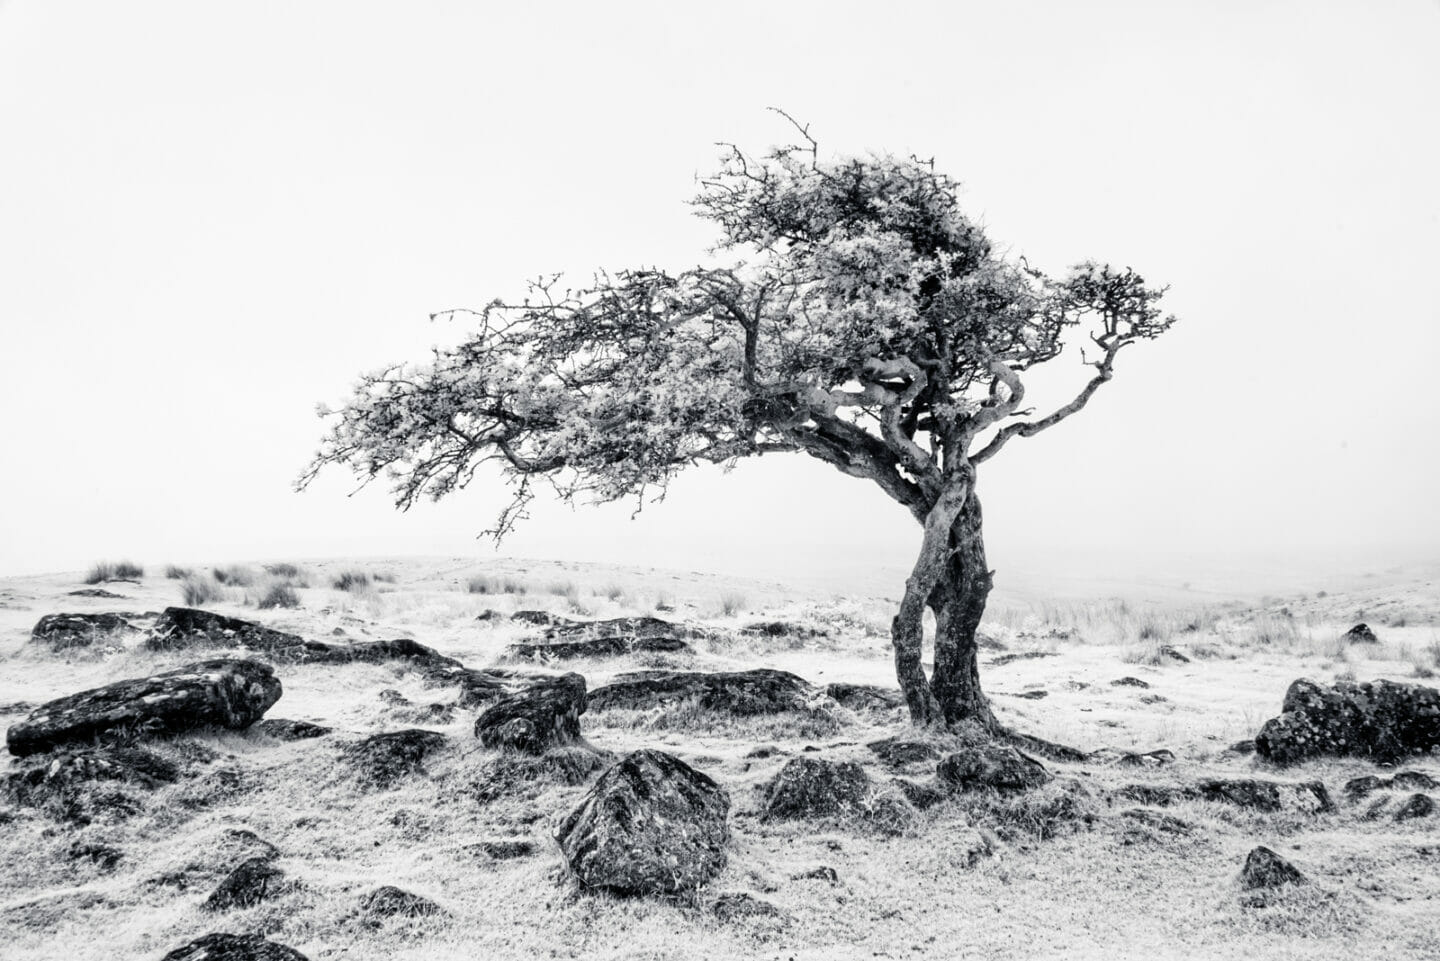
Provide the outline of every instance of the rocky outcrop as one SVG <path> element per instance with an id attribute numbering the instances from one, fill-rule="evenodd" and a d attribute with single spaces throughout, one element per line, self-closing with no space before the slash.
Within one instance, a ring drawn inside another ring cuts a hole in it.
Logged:
<path id="1" fill-rule="evenodd" d="M 829 636 L 827 631 L 810 626 L 793 622 L 779 621 L 770 621 L 766 622 L 753 622 L 740 627 L 740 634 L 751 636 L 776 638 L 781 637 L 812 638 Z"/>
<path id="2" fill-rule="evenodd" d="M 934 745 L 928 742 L 900 737 L 890 737 L 866 743 L 866 747 L 873 753 L 888 767 L 898 771 L 917 764 L 937 761 L 941 756 L 941 751 Z"/>
<path id="3" fill-rule="evenodd" d="M 109 734 L 174 733 L 210 726 L 243 729 L 257 721 L 281 696 L 281 683 L 268 665 L 245 659 L 220 659 L 193 664 L 150 677 L 121 681 L 40 705 L 24 720 L 8 728 L 7 743 L 11 754 L 23 756 L 51 750 L 66 743 L 91 741 Z"/>
<path id="4" fill-rule="evenodd" d="M 165 954 L 161 961 L 308 961 L 305 955 L 283 944 L 270 941 L 257 934 L 240 935 L 227 933 L 211 933 Z"/>
<path id="5" fill-rule="evenodd" d="M 436 732 L 418 729 L 407 729 L 370 736 L 346 746 L 342 751 L 342 755 L 359 781 L 364 785 L 379 788 L 388 788 L 401 780 L 424 773 L 425 760 L 444 747 L 449 739 Z"/>
<path id="6" fill-rule="evenodd" d="M 667 638 L 680 639 L 707 636 L 709 632 L 649 616 L 635 616 L 583 622 L 552 617 L 545 633 L 546 638 L 552 640 L 570 640 L 612 638 Z"/>
<path id="7" fill-rule="evenodd" d="M 1305 879 L 1301 872 L 1286 860 L 1267 847 L 1257 846 L 1248 855 L 1240 876 L 1241 887 L 1246 890 L 1267 889 L 1275 888 L 1288 884 L 1304 884 Z"/>
<path id="8" fill-rule="evenodd" d="M 618 708 L 644 710 L 685 701 L 693 701 L 703 709 L 740 716 L 757 715 L 807 710 L 815 692 L 802 678 L 784 671 L 764 669 L 738 672 L 641 671 L 618 675 L 611 683 L 589 692 L 589 706 L 595 710 Z"/>
<path id="9" fill-rule="evenodd" d="M 496 702 L 476 719 L 474 734 L 487 747 L 498 749 L 504 748 L 531 754 L 540 754 L 553 748 L 574 743 L 580 740 L 579 717 L 587 708 L 585 679 L 579 674 L 569 673 L 537 680 L 527 687 Z"/>
<path id="10" fill-rule="evenodd" d="M 694 889 L 712 879 L 725 865 L 730 800 L 727 792 L 709 777 L 667 753 L 643 749 L 630 754 L 602 774 L 580 805 L 565 818 L 555 835 L 572 874 L 585 887 L 603 889 L 625 895 L 667 895 Z"/>
<path id="11" fill-rule="evenodd" d="M 176 782 L 180 775 L 179 766 L 152 752 L 138 747 L 111 747 L 64 749 L 23 759 L 13 768 L 0 776 L 0 796 L 15 804 L 40 810 L 60 819 L 80 824 L 87 823 L 98 815 L 119 817 L 139 809 L 130 799 L 114 793 L 113 788 L 120 785 L 149 789 Z M 103 784 L 108 790 L 97 790 Z"/>
<path id="12" fill-rule="evenodd" d="M 441 915 L 446 913 L 440 905 L 431 900 L 396 887 L 387 885 L 369 892 L 360 899 L 358 908 L 362 916 L 372 923 L 393 917 L 411 918 Z"/>
<path id="13" fill-rule="evenodd" d="M 295 741 L 322 737 L 332 733 L 332 728 L 301 720 L 277 718 L 265 718 L 255 723 L 249 730 L 253 733 L 283 741 Z"/>
<path id="14" fill-rule="evenodd" d="M 356 642 L 348 645 L 322 645 L 329 650 L 318 653 L 310 659 L 328 663 L 346 663 L 350 662 L 381 663 L 392 661 L 404 661 L 412 668 L 424 672 L 447 668 L 462 668 L 461 661 L 441 654 L 432 648 L 407 638 Z"/>
<path id="15" fill-rule="evenodd" d="M 1380 763 L 1395 763 L 1412 755 L 1426 753 L 1440 747 L 1440 691 L 1430 687 L 1386 681 L 1341 683 L 1326 688 L 1303 678 L 1292 683 L 1285 696 L 1281 715 L 1266 722 L 1256 738 L 1256 753 L 1274 763 L 1287 764 L 1318 756 L 1366 756 Z"/>
<path id="16" fill-rule="evenodd" d="M 1039 761 L 1008 745 L 991 744 L 950 754 L 940 761 L 935 772 L 939 782 L 955 791 L 991 790 L 1004 794 L 1014 794 L 1034 789 L 1053 780 L 1053 776 Z"/>
<path id="17" fill-rule="evenodd" d="M 1434 800 L 1429 796 L 1423 793 L 1413 793 L 1401 805 L 1394 815 L 1394 821 L 1401 821 L 1429 817 L 1434 814 L 1436 807 Z"/>
<path id="18" fill-rule="evenodd" d="M 1366 623 L 1359 623 L 1350 628 L 1342 637 L 1343 641 L 1350 643 L 1361 643 L 1378 644 L 1379 640 L 1371 628 Z"/>
<path id="19" fill-rule="evenodd" d="M 138 633 L 138 629 L 124 616 L 114 613 L 58 613 L 44 616 L 36 623 L 31 633 L 31 642 L 47 646 L 55 650 L 68 650 L 90 646 L 100 639 Z"/>

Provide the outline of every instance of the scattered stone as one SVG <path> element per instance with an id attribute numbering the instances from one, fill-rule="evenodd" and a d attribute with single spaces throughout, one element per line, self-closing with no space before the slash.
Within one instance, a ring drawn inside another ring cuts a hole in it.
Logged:
<path id="1" fill-rule="evenodd" d="M 369 892 L 361 898 L 358 907 L 361 914 L 366 917 L 370 926 L 377 926 L 380 921 L 391 918 L 413 918 L 443 915 L 448 913 L 434 901 L 393 886 L 386 885 Z"/>
<path id="2" fill-rule="evenodd" d="M 1378 644 L 1379 640 L 1371 628 L 1366 623 L 1360 623 L 1353 626 L 1342 636 L 1342 640 L 1351 643 L 1363 643 Z"/>
<path id="3" fill-rule="evenodd" d="M 572 873 L 584 887 L 605 889 L 627 895 L 671 894 L 696 888 L 713 878 L 725 865 L 730 797 L 715 781 L 668 754 L 652 750 L 634 751 L 601 775 L 579 806 L 565 818 L 555 835 Z"/>
<path id="4" fill-rule="evenodd" d="M 1414 793 L 1408 797 L 1394 815 L 1394 821 L 1402 821 L 1417 818 L 1429 817 L 1434 813 L 1436 806 L 1434 800 L 1426 794 L 1420 793 Z"/>
<path id="5" fill-rule="evenodd" d="M 775 744 L 757 746 L 746 753 L 745 758 L 750 759 L 764 759 L 784 752 Z"/>
<path id="6" fill-rule="evenodd" d="M 766 787 L 763 814 L 764 818 L 779 820 L 810 819 L 865 814 L 872 791 L 872 784 L 864 769 L 856 762 L 838 762 L 815 758 L 794 758 L 787 762 Z"/>
<path id="7" fill-rule="evenodd" d="M 487 609 L 475 617 L 476 621 L 485 622 L 498 621 L 503 615 L 499 611 L 492 609 Z"/>
<path id="8" fill-rule="evenodd" d="M 1132 676 L 1125 676 L 1110 682 L 1112 686 L 1120 686 L 1147 689 L 1151 686 L 1148 682 Z"/>
<path id="9" fill-rule="evenodd" d="M 1378 819 L 1385 811 L 1388 806 L 1391 799 L 1389 796 L 1381 796 L 1373 801 L 1362 815 L 1362 820 L 1371 821 Z"/>
<path id="10" fill-rule="evenodd" d="M 917 782 L 907 778 L 895 777 L 890 781 L 912 807 L 918 810 L 926 810 L 943 802 L 950 796 L 950 792 L 933 782 Z"/>
<path id="11" fill-rule="evenodd" d="M 905 707 L 904 695 L 898 690 L 874 685 L 837 682 L 826 685 L 824 692 L 830 698 L 845 707 L 855 710 L 888 711 Z"/>
<path id="12" fill-rule="evenodd" d="M 255 723 L 250 730 L 255 733 L 283 741 L 295 741 L 323 737 L 333 732 L 332 728 L 306 721 L 278 718 L 265 718 Z"/>
<path id="13" fill-rule="evenodd" d="M 1395 763 L 1410 755 L 1430 752 L 1440 745 L 1440 692 L 1434 688 L 1381 680 L 1361 683 L 1337 683 L 1328 689 L 1303 678 L 1292 683 L 1285 696 L 1281 715 L 1266 722 L 1256 739 L 1257 754 L 1273 762 L 1287 764 L 1322 755 L 1370 757 L 1380 763 Z"/>
<path id="14" fill-rule="evenodd" d="M 1267 847 L 1257 846 L 1248 854 L 1240 876 L 1240 882 L 1243 889 L 1248 890 L 1276 888 L 1288 884 L 1304 884 L 1305 879 L 1301 872 L 1286 860 Z"/>
<path id="15" fill-rule="evenodd" d="M 1346 797 L 1353 802 L 1361 799 L 1374 791 L 1391 786 L 1392 782 L 1374 775 L 1367 775 L 1347 781 L 1342 790 Z"/>
<path id="16" fill-rule="evenodd" d="M 293 889 L 293 884 L 285 882 L 283 872 L 273 866 L 270 858 L 254 857 L 242 862 L 226 876 L 201 906 L 205 911 L 220 911 L 253 906 L 268 898 L 276 897 Z"/>
<path id="17" fill-rule="evenodd" d="M 44 616 L 36 623 L 31 633 L 31 643 L 46 644 L 54 650 L 68 650 L 90 646 L 100 639 L 139 632 L 124 616 L 113 613 L 58 613 Z"/>
<path id="18" fill-rule="evenodd" d="M 511 614 L 512 620 L 539 626 L 547 626 L 553 624 L 572 624 L 577 622 L 542 611 L 534 610 L 520 610 Z"/>
<path id="19" fill-rule="evenodd" d="M 1256 749 L 1254 738 L 1250 738 L 1233 743 L 1227 750 L 1240 755 L 1246 755 L 1254 753 Z"/>
<path id="20" fill-rule="evenodd" d="M 1125 843 L 1133 843 L 1139 840 L 1148 840 L 1158 836 L 1180 836 L 1189 835 L 1193 829 L 1193 825 L 1186 821 L 1161 812 L 1145 808 L 1130 808 L 1120 812 L 1120 816 L 1132 824 L 1124 832 Z"/>
<path id="21" fill-rule="evenodd" d="M 509 657 L 546 661 L 581 658 L 598 658 L 622 656 L 638 652 L 687 653 L 692 652 L 691 646 L 678 637 L 657 635 L 611 635 L 581 640 L 512 644 L 505 649 Z"/>
<path id="22" fill-rule="evenodd" d="M 1058 656 L 1058 652 L 1035 651 L 1020 652 L 1001 655 L 991 660 L 989 666 L 998 667 L 1022 660 L 1044 658 Z"/>
<path id="23" fill-rule="evenodd" d="M 719 895 L 710 905 L 710 911 L 720 921 L 729 922 L 744 918 L 770 918 L 775 919 L 787 917 L 786 913 L 771 903 L 755 897 L 745 892 L 734 892 Z"/>
<path id="24" fill-rule="evenodd" d="M 580 674 L 568 673 L 535 682 L 528 687 L 497 702 L 483 712 L 475 723 L 474 734 L 485 746 L 497 749 L 506 748 L 532 754 L 540 754 L 552 748 L 580 741 L 579 717 L 587 708 L 585 679 Z"/>
<path id="25" fill-rule="evenodd" d="M 484 761 L 475 778 L 467 783 L 466 793 L 479 803 L 489 803 L 503 798 L 509 800 L 535 800 L 553 783 L 571 786 L 582 784 L 594 773 L 606 764 L 608 758 L 588 747 L 557 747 L 542 755 L 507 752 L 496 753 Z"/>
<path id="26" fill-rule="evenodd" d="M 1004 793 L 1017 793 L 1030 790 L 1053 780 L 1053 775 L 1037 760 L 1008 745 L 992 744 L 979 748 L 974 748 L 951 754 L 941 760 L 935 771 L 939 782 L 955 791 L 968 791 L 988 789 Z"/>
<path id="27" fill-rule="evenodd" d="M 344 747 L 343 754 L 362 783 L 379 788 L 386 788 L 403 779 L 423 773 L 426 758 L 443 748 L 449 740 L 440 733 L 418 729 L 407 729 L 367 737 Z"/>
<path id="28" fill-rule="evenodd" d="M 33 711 L 36 705 L 31 702 L 21 701 L 0 704 L 0 715 L 6 715 L 27 714 Z"/>
<path id="29" fill-rule="evenodd" d="M 469 669 L 462 666 L 453 668 L 443 667 L 424 670 L 422 676 L 427 686 L 458 685 L 461 691 L 455 706 L 464 709 L 483 707 L 503 698 L 519 692 L 537 681 L 556 676 L 552 673 L 504 668 Z"/>
<path id="30" fill-rule="evenodd" d="M 1424 772 L 1409 770 L 1397 772 L 1390 780 L 1391 786 L 1401 789 L 1433 789 L 1440 788 L 1440 782 Z"/>
<path id="31" fill-rule="evenodd" d="M 495 860 L 510 860 L 534 855 L 539 848 L 534 840 L 527 838 L 505 838 L 485 840 L 467 846 L 467 850 L 479 852 Z"/>
<path id="32" fill-rule="evenodd" d="M 1162 657 L 1167 657 L 1180 663 L 1191 663 L 1191 658 L 1181 652 L 1176 648 L 1170 645 L 1163 645 L 1158 648 L 1157 654 Z"/>
<path id="33" fill-rule="evenodd" d="M 123 859 L 123 852 L 119 849 L 109 845 L 76 841 L 69 847 L 67 854 L 71 860 L 87 860 L 94 864 L 102 871 L 112 870 L 117 863 Z"/>
<path id="34" fill-rule="evenodd" d="M 890 768 L 898 770 L 914 764 L 939 760 L 941 756 L 940 749 L 928 742 L 898 737 L 891 737 L 869 742 L 865 746 Z"/>
<path id="35" fill-rule="evenodd" d="M 180 774 L 178 766 L 146 749 L 111 747 L 61 750 L 39 757 L 28 758 L 0 776 L 0 795 L 17 805 L 38 809 L 64 820 L 79 824 L 88 823 L 97 815 L 123 816 L 137 812 L 139 807 L 127 797 L 95 789 L 96 782 L 130 785 L 148 789 L 175 782 Z"/>
<path id="36" fill-rule="evenodd" d="M 409 706 L 412 702 L 396 689 L 383 689 L 377 694 L 377 698 L 389 706 Z"/>
<path id="37" fill-rule="evenodd" d="M 222 659 L 197 663 L 150 677 L 122 681 L 45 703 L 7 731 L 7 744 L 12 755 L 23 756 L 51 750 L 60 745 L 78 741 L 90 741 L 108 734 L 145 734 L 176 733 L 209 726 L 243 729 L 258 720 L 281 696 L 281 683 L 269 666 L 252 660 Z"/>
<path id="38" fill-rule="evenodd" d="M 362 641 L 344 645 L 320 645 L 328 650 L 316 652 L 308 659 L 328 663 L 340 663 L 357 662 L 378 664 L 392 661 L 404 661 L 411 667 L 424 672 L 447 668 L 462 668 L 461 663 L 411 639 L 398 638 L 387 640 Z"/>
<path id="39" fill-rule="evenodd" d="M 279 856 L 278 849 L 249 829 L 237 828 L 224 829 L 219 838 L 219 850 L 230 853 L 230 862 L 252 858 L 259 858 L 265 860 L 273 860 Z"/>
<path id="40" fill-rule="evenodd" d="M 815 692 L 804 680 L 789 672 L 767 669 L 737 672 L 640 671 L 618 675 L 611 683 L 589 693 L 589 706 L 596 711 L 615 708 L 643 710 L 693 699 L 702 709 L 741 716 L 770 714 L 790 711 L 806 711 Z"/>
<path id="41" fill-rule="evenodd" d="M 160 961 L 308 961 L 305 955 L 285 945 L 267 940 L 263 936 L 256 934 L 241 935 L 226 933 L 212 933 L 195 940 L 166 954 Z"/>
<path id="42" fill-rule="evenodd" d="M 835 886 L 839 882 L 839 875 L 833 867 L 822 865 L 805 872 L 791 875 L 791 880 L 820 880 Z"/>
<path id="43" fill-rule="evenodd" d="M 1048 696 L 1048 692 L 1042 689 L 1011 693 L 1009 692 L 996 692 L 1009 696 L 1023 699 L 1036 700 L 1042 699 Z"/>
<path id="44" fill-rule="evenodd" d="M 1121 766 L 1142 767 L 1153 767 L 1162 766 L 1174 763 L 1176 759 L 1174 753 L 1166 749 L 1159 749 L 1153 751 L 1141 753 L 1126 753 L 1121 756 L 1116 763 Z"/>
<path id="45" fill-rule="evenodd" d="M 1139 700 L 1141 704 L 1150 705 L 1168 702 L 1168 698 L 1158 694 L 1146 694 L 1140 696 Z"/>
<path id="46" fill-rule="evenodd" d="M 95 588 L 87 588 L 68 592 L 69 596 L 110 599 L 124 599 L 126 596 L 103 589 Z"/>

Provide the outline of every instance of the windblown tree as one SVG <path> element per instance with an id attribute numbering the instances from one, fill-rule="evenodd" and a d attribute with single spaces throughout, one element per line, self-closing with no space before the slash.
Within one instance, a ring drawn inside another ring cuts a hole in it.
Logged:
<path id="1" fill-rule="evenodd" d="M 1059 279 L 1000 255 L 957 206 L 957 183 L 920 160 L 882 155 L 826 160 L 802 127 L 804 143 L 753 157 L 732 146 L 692 203 L 720 231 L 713 264 L 673 273 L 651 267 L 601 275 L 583 289 L 566 288 L 558 277 L 533 283 L 521 303 L 494 302 L 479 312 L 474 336 L 423 364 L 394 366 L 365 376 L 346 405 L 331 413 L 327 436 L 299 486 L 328 464 L 344 465 L 368 480 L 386 477 L 401 508 L 464 488 L 484 465 L 496 465 L 514 494 L 491 534 L 510 532 L 543 480 L 564 500 L 656 496 L 686 466 L 797 451 L 871 483 L 907 509 L 922 529 L 920 548 L 891 628 L 897 677 L 915 723 L 949 725 L 966 719 L 998 730 L 978 678 L 976 636 L 991 588 L 977 488 L 978 468 L 1015 440 L 1045 431 L 1078 412 L 1113 375 L 1119 352 L 1172 326 L 1156 307 L 1162 294 L 1131 269 L 1086 262 Z M 1087 367 L 1085 384 L 1067 404 L 1041 414 L 1025 406 L 1027 370 L 1075 352 Z M 935 617 L 934 668 L 929 677 L 922 666 L 923 614 L 928 608 Z"/>

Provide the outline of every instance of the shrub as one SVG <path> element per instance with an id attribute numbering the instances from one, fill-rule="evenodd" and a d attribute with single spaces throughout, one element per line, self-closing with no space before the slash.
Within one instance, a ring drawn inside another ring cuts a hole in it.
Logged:
<path id="1" fill-rule="evenodd" d="M 518 578 L 511 576 L 507 576 L 500 579 L 500 592 L 503 593 L 517 595 L 525 595 L 528 590 L 528 585 L 523 581 Z"/>
<path id="2" fill-rule="evenodd" d="M 219 584 L 214 580 L 205 576 L 195 577 L 191 576 L 184 579 L 181 585 L 182 598 L 187 606 L 194 607 L 222 599 L 223 593 Z"/>
<path id="3" fill-rule="evenodd" d="M 301 605 L 295 590 L 289 583 L 278 582 L 270 585 L 260 599 L 257 606 L 262 609 L 275 608 L 297 608 Z"/>
<path id="4" fill-rule="evenodd" d="M 371 582 L 370 576 L 363 571 L 345 571 L 337 577 L 332 585 L 337 589 L 351 592 L 367 590 Z"/>
<path id="5" fill-rule="evenodd" d="M 182 580 L 191 577 L 193 573 L 191 569 L 171 564 L 166 566 L 165 571 L 165 578 L 170 579 Z"/>
<path id="6" fill-rule="evenodd" d="M 255 581 L 255 572 L 248 568 L 241 565 L 231 565 L 227 567 L 213 569 L 213 577 L 219 584 L 240 587 L 248 587 L 253 585 Z"/>

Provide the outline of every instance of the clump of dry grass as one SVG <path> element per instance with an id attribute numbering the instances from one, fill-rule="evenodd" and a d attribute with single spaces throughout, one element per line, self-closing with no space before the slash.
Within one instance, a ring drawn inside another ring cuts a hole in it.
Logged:
<path id="1" fill-rule="evenodd" d="M 333 585 L 335 589 L 353 593 L 368 590 L 371 585 L 371 577 L 365 572 L 356 570 L 344 571 L 334 579 Z"/>
<path id="2" fill-rule="evenodd" d="M 138 581 L 144 576 L 144 567 L 129 561 L 98 562 L 89 570 L 84 579 L 84 584 L 93 585 L 113 581 Z"/>
<path id="3" fill-rule="evenodd" d="M 718 600 L 720 614 L 725 617 L 732 617 L 744 612 L 748 606 L 747 598 L 743 593 L 736 591 L 725 591 L 720 594 Z"/>
<path id="4" fill-rule="evenodd" d="M 266 588 L 257 601 L 257 608 L 264 609 L 283 608 L 292 609 L 300 607 L 300 599 L 293 586 L 286 582 L 273 582 Z"/>
<path id="5" fill-rule="evenodd" d="M 209 576 L 187 576 L 180 585 L 182 598 L 187 606 L 196 607 L 224 599 L 224 591 L 218 582 Z"/>
<path id="6" fill-rule="evenodd" d="M 179 580 L 187 578 L 193 574 L 192 569 L 172 564 L 168 564 L 165 569 L 164 574 L 167 579 L 172 579 Z"/>
<path id="7" fill-rule="evenodd" d="M 219 584 L 243 588 L 252 586 L 256 583 L 257 575 L 255 571 L 242 565 L 230 565 L 223 567 L 217 567 L 213 569 L 212 576 Z"/>

